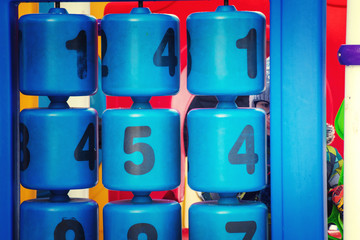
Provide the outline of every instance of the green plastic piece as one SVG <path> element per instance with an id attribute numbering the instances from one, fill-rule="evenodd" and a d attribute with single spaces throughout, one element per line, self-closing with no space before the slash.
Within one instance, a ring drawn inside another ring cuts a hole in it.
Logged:
<path id="1" fill-rule="evenodd" d="M 339 137 L 344 140 L 344 99 L 341 105 L 335 118 L 335 123 L 334 121 L 335 129 Z M 343 240 L 343 222 L 342 222 L 340 213 L 335 205 L 333 205 L 331 214 L 328 218 L 328 224 L 335 224 L 339 230 L 341 234 L 342 235 L 341 240 Z M 343 185 L 344 183 L 343 177 L 344 171 L 344 166 L 343 166 L 338 184 L 339 185 Z M 331 240 L 338 240 L 340 239 L 328 235 L 328 239 Z"/>
<path id="2" fill-rule="evenodd" d="M 339 230 L 341 234 L 342 235 L 341 240 L 343 240 L 343 222 L 342 222 L 340 213 L 335 205 L 333 205 L 331 214 L 328 218 L 328 224 L 335 224 Z M 343 177 L 344 171 L 344 166 L 343 166 L 338 184 L 339 185 L 343 185 L 344 181 Z M 328 240 L 338 240 L 340 239 L 328 235 Z"/>
<path id="3" fill-rule="evenodd" d="M 334 126 L 335 124 L 335 129 L 339 137 L 344 140 L 344 99 L 341 105 L 335 118 L 335 119 Z"/>

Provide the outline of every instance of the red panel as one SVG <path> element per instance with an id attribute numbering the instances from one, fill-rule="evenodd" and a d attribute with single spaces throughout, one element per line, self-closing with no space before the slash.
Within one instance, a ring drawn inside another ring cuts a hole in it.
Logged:
<path id="1" fill-rule="evenodd" d="M 344 82 L 345 68 L 339 64 L 337 57 L 337 52 L 341 44 L 345 44 L 346 28 L 346 0 L 328 0 L 327 13 L 327 49 L 326 47 L 327 55 L 326 59 L 327 65 L 326 73 L 327 77 L 327 122 L 334 125 L 334 119 L 344 97 Z M 332 144 L 343 155 L 343 141 L 337 136 Z"/>

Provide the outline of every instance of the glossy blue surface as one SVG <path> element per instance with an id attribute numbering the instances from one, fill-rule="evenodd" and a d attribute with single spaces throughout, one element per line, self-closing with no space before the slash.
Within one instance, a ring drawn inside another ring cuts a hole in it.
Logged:
<path id="1" fill-rule="evenodd" d="M 174 110 L 164 109 L 147 109 L 137 110 L 115 109 L 105 111 L 103 115 L 103 134 L 102 138 L 103 164 L 103 183 L 106 188 L 114 190 L 137 191 L 149 191 L 168 190 L 176 188 L 180 183 L 180 118 L 178 112 Z"/>
<path id="2" fill-rule="evenodd" d="M 177 93 L 179 89 L 180 66 L 179 33 L 179 21 L 177 17 L 173 15 L 157 14 L 152 14 L 148 8 L 134 8 L 130 14 L 110 14 L 105 16 L 101 23 L 102 31 L 102 72 L 103 90 L 107 95 L 130 96 L 151 96 L 172 95 Z"/>
<path id="3" fill-rule="evenodd" d="M 75 189 L 93 187 L 97 182 L 98 175 L 97 140 L 97 112 L 92 109 L 27 109 L 22 111 L 20 115 L 21 147 L 21 160 L 20 164 L 21 172 L 21 183 L 24 187 L 34 189 L 52 190 L 63 189 Z"/>
<path id="4" fill-rule="evenodd" d="M 265 165 L 266 161 L 265 146 L 265 114 L 261 109 L 199 109 L 190 111 L 187 119 L 188 123 L 189 141 L 188 155 L 189 171 L 189 186 L 193 189 L 199 191 L 225 193 L 248 191 L 256 191 L 262 189 L 265 185 L 266 177 L 266 172 Z"/>
<path id="5" fill-rule="evenodd" d="M 20 240 L 32 240 L 36 239 L 47 240 L 75 239 L 98 240 L 98 206 L 96 202 L 86 199 L 74 199 L 64 202 L 51 202 L 45 199 L 33 200 L 26 201 L 21 204 L 20 217 Z"/>
<path id="6" fill-rule="evenodd" d="M 20 76 L 20 91 L 25 94 L 31 95 L 54 96 L 74 96 L 89 95 L 95 92 L 97 87 L 97 26 L 95 18 L 83 15 L 67 14 L 66 9 L 51 9 L 48 14 L 32 14 L 21 17 L 19 21 Z"/>
<path id="7" fill-rule="evenodd" d="M 0 12 L 3 20 L 0 23 L 2 31 L 0 35 L 0 45 L 1 43 L 0 53 L 1 57 L 0 62 L 1 84 L 0 91 L 2 106 L 0 113 L 1 124 L 0 125 L 0 135 L 2 136 L 0 140 L 1 163 L 0 174 L 2 180 L 0 182 L 0 188 L 2 192 L 2 197 L 0 197 L 0 210 L 1 214 L 0 225 L 1 238 L 5 240 L 19 239 L 19 227 L 18 223 L 19 209 L 19 174 L 17 170 L 19 166 L 18 161 L 19 154 L 17 150 L 18 148 L 19 101 L 18 80 L 18 56 L 17 41 L 18 31 L 17 27 L 18 11 L 18 3 L 7 1 L 0 1 Z"/>
<path id="8" fill-rule="evenodd" d="M 232 240 L 246 239 L 256 240 L 267 240 L 267 208 L 263 203 L 257 202 L 252 202 L 244 201 L 240 204 L 232 205 L 220 205 L 215 201 L 196 203 L 191 206 L 189 210 L 189 239 L 194 240 L 217 240 L 221 239 Z M 247 238 L 244 235 L 248 234 Z"/>
<path id="9" fill-rule="evenodd" d="M 178 202 L 167 200 L 155 200 L 151 203 L 147 203 L 143 204 L 139 203 L 133 203 L 130 201 L 118 201 L 109 203 L 103 208 L 104 216 L 104 240 L 133 239 L 170 240 L 181 240 L 181 208 Z"/>
<path id="10" fill-rule="evenodd" d="M 235 6 L 219 6 L 215 12 L 194 13 L 189 16 L 187 20 L 188 40 L 188 89 L 192 94 L 207 95 L 245 95 L 256 94 L 260 92 L 264 89 L 264 78 L 265 74 L 264 70 L 265 58 L 265 18 L 263 14 L 256 12 L 244 12 L 236 11 Z"/>
<path id="11" fill-rule="evenodd" d="M 270 62 L 271 70 L 271 165 L 271 198 L 272 239 L 279 240 L 327 239 L 327 222 L 325 209 L 326 205 L 326 187 L 324 174 L 326 170 L 325 151 L 326 122 L 325 113 L 325 66 L 326 0 L 315 1 L 307 0 L 303 1 L 289 0 L 272 0 L 270 4 L 271 46 L 271 58 Z M 306 230 L 302 231 L 298 227 L 306 223 Z"/>

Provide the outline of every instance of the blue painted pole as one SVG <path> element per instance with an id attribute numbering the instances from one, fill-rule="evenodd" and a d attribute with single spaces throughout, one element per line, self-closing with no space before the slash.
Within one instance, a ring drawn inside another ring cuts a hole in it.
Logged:
<path id="1" fill-rule="evenodd" d="M 0 151 L 1 155 L 0 162 L 0 188 L 1 192 L 0 203 L 0 231 L 2 239 L 18 239 L 18 229 L 17 224 L 19 208 L 19 184 L 18 151 L 18 146 L 16 142 L 18 139 L 18 123 L 19 103 L 17 66 L 18 61 L 17 32 L 17 4 L 7 1 L 0 1 L 1 28 L 0 41 L 0 70 L 1 75 L 0 100 L 1 104 L 0 119 Z"/>
<path id="2" fill-rule="evenodd" d="M 317 1 L 307 0 L 302 1 L 292 0 L 271 0 L 271 49 L 271 162 L 272 220 L 272 239 L 279 240 L 326 239 L 326 231 L 325 158 L 325 51 L 326 0 Z"/>

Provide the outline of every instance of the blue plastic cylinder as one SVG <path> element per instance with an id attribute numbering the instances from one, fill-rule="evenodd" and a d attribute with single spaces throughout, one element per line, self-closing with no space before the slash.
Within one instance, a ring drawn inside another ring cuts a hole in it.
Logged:
<path id="1" fill-rule="evenodd" d="M 177 17 L 173 15 L 157 14 L 152 14 L 148 8 L 134 8 L 130 14 L 110 14 L 105 16 L 101 22 L 102 28 L 102 72 L 103 90 L 107 95 L 126 96 L 151 96 L 172 95 L 177 93 L 179 89 L 180 68 L 179 35 L 179 21 Z"/>
<path id="2" fill-rule="evenodd" d="M 265 127 L 265 115 L 264 111 L 257 109 L 245 109 L 200 109 L 190 111 L 187 118 L 188 124 L 189 139 L 188 158 L 189 170 L 188 174 L 189 178 L 189 186 L 194 190 L 206 192 L 231 193 L 246 191 L 256 191 L 265 187 L 266 181 Z"/>
<path id="3" fill-rule="evenodd" d="M 192 94 L 207 95 L 245 95 L 256 94 L 260 92 L 264 89 L 265 43 L 265 19 L 264 15 L 258 12 L 244 12 L 236 11 L 235 6 L 219 6 L 215 12 L 194 13 L 188 17 L 187 22 L 188 68 L 188 89 Z"/>
<path id="4" fill-rule="evenodd" d="M 21 183 L 24 187 L 32 189 L 54 190 L 87 188 L 95 186 L 97 182 L 98 176 L 97 131 L 97 112 L 93 109 L 25 109 L 20 114 L 20 146 L 21 160 L 20 164 L 21 176 Z"/>
<path id="5" fill-rule="evenodd" d="M 97 28 L 96 19 L 92 17 L 83 15 L 68 14 L 65 9 L 58 9 L 52 8 L 48 14 L 32 14 L 21 17 L 19 21 L 20 72 L 20 91 L 25 94 L 30 95 L 53 96 L 74 96 L 89 95 L 95 92 L 97 88 Z"/>
<path id="6" fill-rule="evenodd" d="M 52 202 L 45 199 L 38 199 L 23 202 L 20 207 L 20 240 L 35 240 L 33 239 L 50 240 L 79 239 L 94 240 L 98 240 L 98 206 L 96 202 L 86 199 L 74 199 L 64 202 Z"/>
<path id="7" fill-rule="evenodd" d="M 125 109 L 106 110 L 103 115 L 102 138 L 103 166 L 103 183 L 106 188 L 114 190 L 133 191 L 156 191 L 174 189 L 180 184 L 180 118 L 177 111 L 169 109 L 133 109 L 131 110 Z"/>
<path id="8" fill-rule="evenodd" d="M 253 202 L 243 201 L 236 205 L 219 205 L 214 201 L 206 202 L 196 203 L 191 206 L 189 210 L 189 239 L 194 240 L 217 240 L 221 239 L 232 240 L 246 239 L 257 240 L 267 240 L 267 209 L 264 203 L 258 202 Z"/>
<path id="9" fill-rule="evenodd" d="M 104 240 L 132 239 L 165 240 L 181 240 L 181 206 L 176 202 L 168 200 L 155 200 L 151 203 L 134 203 L 130 201 L 118 201 L 109 203 L 103 208 L 104 218 Z"/>

